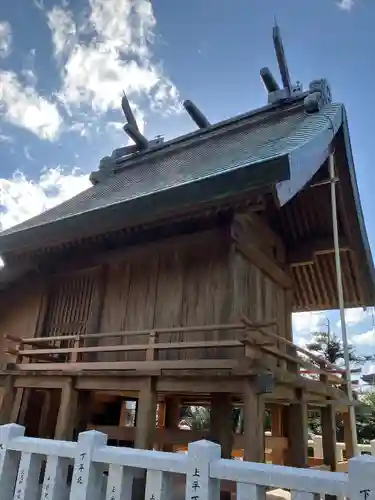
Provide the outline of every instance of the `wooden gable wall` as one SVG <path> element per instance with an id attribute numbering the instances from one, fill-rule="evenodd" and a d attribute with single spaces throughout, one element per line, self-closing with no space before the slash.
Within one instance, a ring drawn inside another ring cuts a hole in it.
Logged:
<path id="1" fill-rule="evenodd" d="M 120 261 L 108 266 L 107 283 L 101 322 L 101 331 L 106 332 L 128 330 L 154 329 L 177 326 L 196 326 L 229 322 L 231 314 L 228 259 L 230 242 L 228 231 L 220 229 L 173 239 L 167 243 L 152 245 L 138 249 Z M 163 333 L 158 336 L 158 342 L 194 341 L 218 339 L 218 333 L 200 333 Z M 159 359 L 187 359 L 198 356 L 196 351 L 167 349 L 159 351 Z M 127 353 L 120 352 L 101 354 L 104 360 L 144 360 L 144 353 L 135 352 Z M 114 337 L 103 339 L 101 343 L 143 343 L 147 341 L 147 336 L 133 336 L 131 337 Z M 198 357 L 213 357 L 214 353 L 212 349 L 204 349 Z"/>
<path id="2" fill-rule="evenodd" d="M 42 284 L 31 284 L 19 291 L 0 321 L 1 330 L 22 337 L 38 335 L 53 336 L 78 333 L 117 332 L 175 327 L 239 323 L 242 313 L 252 320 L 261 321 L 277 318 L 278 327 L 274 329 L 279 335 L 291 339 L 290 319 L 292 310 L 286 272 L 281 270 L 283 257 L 282 243 L 273 239 L 272 233 L 261 231 L 239 216 L 234 219 L 232 225 L 173 238 L 108 254 L 96 267 L 68 272 L 64 271 L 50 279 L 48 301 L 43 300 Z M 166 349 L 158 351 L 158 359 L 194 359 L 242 356 L 243 349 L 238 347 L 222 349 L 206 347 L 199 349 Z M 234 331 L 212 331 L 208 332 L 162 333 L 158 335 L 158 342 L 201 341 L 229 340 L 234 338 Z M 145 351 L 116 351 L 99 354 L 83 354 L 81 360 L 119 361 L 123 360 L 138 361 L 145 360 Z M 147 344 L 148 335 L 116 336 L 115 334 L 104 338 L 85 340 L 85 346 L 133 344 Z M 60 346 L 68 347 L 68 343 L 60 342 Z M 42 318 L 38 320 L 40 310 Z"/>

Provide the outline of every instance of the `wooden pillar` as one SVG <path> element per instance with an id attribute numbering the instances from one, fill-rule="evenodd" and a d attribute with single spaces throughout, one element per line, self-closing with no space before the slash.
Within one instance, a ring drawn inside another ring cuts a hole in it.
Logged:
<path id="1" fill-rule="evenodd" d="M 337 464 L 336 449 L 336 414 L 333 405 L 327 405 L 321 409 L 321 419 L 322 435 L 323 457 L 323 463 L 328 466 L 329 466 L 332 471 L 336 471 Z"/>
<path id="2" fill-rule="evenodd" d="M 303 391 L 298 389 L 296 392 L 297 400 L 289 405 L 288 412 L 288 453 L 288 465 L 303 468 L 308 467 L 308 417 L 307 404 L 305 400 Z"/>
<path id="3" fill-rule="evenodd" d="M 271 426 L 271 431 L 272 437 L 283 437 L 282 420 L 282 406 L 277 404 L 270 404 L 269 407 Z M 274 447 L 271 454 L 272 463 L 275 464 L 282 465 L 284 462 L 284 450 Z"/>
<path id="4" fill-rule="evenodd" d="M 214 393 L 211 397 L 210 428 L 210 440 L 219 443 L 221 446 L 221 454 L 223 458 L 231 458 L 233 443 L 232 416 L 232 399 L 230 393 Z"/>
<path id="5" fill-rule="evenodd" d="M 153 442 L 156 420 L 156 406 L 157 402 L 156 398 L 155 381 L 150 377 L 144 381 L 143 386 L 140 391 L 138 400 L 136 418 L 135 445 L 136 448 L 145 449 L 151 449 L 153 446 Z"/>
<path id="6" fill-rule="evenodd" d="M 76 421 L 78 398 L 78 394 L 74 387 L 73 379 L 68 379 L 65 383 L 61 391 L 61 398 L 55 431 L 55 439 L 66 440 L 72 440 L 73 436 L 74 426 Z"/>
<path id="7" fill-rule="evenodd" d="M 77 398 L 78 396 L 77 411 L 76 418 L 74 428 L 75 439 L 77 439 L 79 433 L 86 431 L 88 426 L 90 422 L 91 417 L 93 408 L 93 393 L 89 391 L 78 391 Z"/>
<path id="8" fill-rule="evenodd" d="M 0 386 L 0 425 L 10 423 L 11 416 L 14 403 L 15 399 L 15 394 L 14 381 L 12 376 L 6 376 L 4 381 L 4 385 Z"/>
<path id="9" fill-rule="evenodd" d="M 15 423 L 22 423 L 18 420 L 20 419 L 22 403 L 24 398 L 25 393 L 25 389 L 21 388 L 19 388 L 16 390 L 14 402 L 11 414 L 10 422 Z"/>
<path id="10" fill-rule="evenodd" d="M 256 386 L 253 380 L 246 379 L 244 383 L 245 388 L 244 393 L 244 460 L 256 462 L 264 462 L 265 450 L 265 439 L 264 431 L 265 409 L 263 395 L 257 393 Z"/>
<path id="11" fill-rule="evenodd" d="M 350 458 L 354 457 L 354 449 L 352 436 L 351 423 L 350 415 L 348 411 L 344 413 L 343 414 L 344 435 L 345 449 L 345 454 L 346 460 L 350 459 Z"/>
<path id="12" fill-rule="evenodd" d="M 45 391 L 44 392 L 44 400 L 38 428 L 38 437 L 47 438 L 49 437 L 46 433 L 47 422 L 50 416 L 52 396 L 52 392 L 51 390 L 47 390 Z"/>
<path id="13" fill-rule="evenodd" d="M 165 398 L 165 416 L 164 425 L 165 429 L 178 429 L 178 425 L 180 420 L 180 398 L 176 396 L 170 396 Z M 173 445 L 169 443 L 165 443 L 161 446 L 163 451 L 173 452 Z"/>

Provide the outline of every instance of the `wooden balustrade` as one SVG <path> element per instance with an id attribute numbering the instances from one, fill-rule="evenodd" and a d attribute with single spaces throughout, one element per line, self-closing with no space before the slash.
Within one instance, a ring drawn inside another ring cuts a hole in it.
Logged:
<path id="1" fill-rule="evenodd" d="M 139 330 L 72 335 L 66 335 L 32 338 L 22 338 L 6 334 L 5 338 L 8 342 L 7 353 L 14 357 L 15 366 L 22 370 L 44 370 L 48 363 L 48 369 L 62 369 L 61 364 L 74 365 L 74 369 L 108 369 L 132 367 L 132 361 L 99 363 L 91 361 L 83 363 L 80 358 L 82 354 L 97 354 L 115 352 L 144 352 L 144 363 L 149 363 L 149 368 L 161 369 L 162 365 L 172 366 L 173 362 L 163 362 L 158 360 L 158 352 L 162 350 L 195 350 L 211 348 L 226 350 L 245 346 L 243 357 L 256 357 L 255 353 L 260 350 L 264 354 L 292 365 L 294 374 L 323 381 L 327 384 L 342 386 L 346 385 L 343 369 L 317 356 L 270 331 L 270 327 L 275 327 L 276 321 L 254 322 L 243 316 L 242 323 L 176 327 L 147 330 Z M 215 340 L 159 342 L 159 334 L 188 333 L 231 332 L 232 340 Z M 129 343 L 124 344 L 87 346 L 86 341 L 110 338 L 129 338 L 133 337 L 145 337 L 144 342 Z M 213 359 L 198 359 L 199 367 L 226 368 L 233 366 L 230 362 L 238 357 L 238 353 L 231 359 L 217 359 L 217 365 Z M 198 366 L 193 360 L 180 360 L 180 367 L 193 369 Z M 24 365 L 19 361 L 28 357 L 29 363 Z M 295 354 L 288 353 L 284 347 L 289 347 Z M 64 341 L 64 346 L 55 345 Z"/>

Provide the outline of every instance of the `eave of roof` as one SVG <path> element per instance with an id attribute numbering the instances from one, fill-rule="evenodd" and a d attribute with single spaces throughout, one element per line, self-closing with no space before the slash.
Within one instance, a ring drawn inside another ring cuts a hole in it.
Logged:
<path id="1" fill-rule="evenodd" d="M 20 231 L 0 236 L 0 253 L 27 251 L 49 246 L 59 245 L 73 240 L 111 232 L 129 226 L 136 226 L 188 210 L 208 201 L 219 201 L 263 186 L 272 185 L 289 178 L 289 164 L 287 154 L 276 158 L 261 162 L 257 168 L 251 169 L 242 166 L 236 169 L 190 183 L 160 191 L 144 196 L 103 207 L 98 210 L 90 210 L 75 216 L 66 217 L 54 223 L 43 224 Z M 125 213 L 127 224 L 123 222 Z"/>
<path id="2" fill-rule="evenodd" d="M 243 115 L 238 122 L 232 120 L 219 132 L 204 134 L 171 152 L 168 147 L 155 154 L 145 155 L 142 162 L 123 169 L 115 176 L 51 210 L 0 234 L 0 253 L 23 252 L 46 246 L 53 246 L 87 236 L 142 224 L 206 202 L 218 200 L 262 186 L 276 186 L 281 204 L 286 202 L 297 193 L 321 165 L 328 154 L 330 142 L 340 125 L 342 114 L 340 105 L 328 105 L 320 112 L 309 116 L 304 113 L 303 100 L 298 103 L 294 102 L 288 108 L 282 107 L 271 113 Z"/>

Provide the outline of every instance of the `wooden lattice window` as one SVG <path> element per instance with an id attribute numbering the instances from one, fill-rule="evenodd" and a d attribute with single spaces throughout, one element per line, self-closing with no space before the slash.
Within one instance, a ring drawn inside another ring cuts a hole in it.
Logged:
<path id="1" fill-rule="evenodd" d="M 43 336 L 56 336 L 91 333 L 95 332 L 98 327 L 100 295 L 100 271 L 97 269 L 81 272 L 56 278 L 53 283 L 50 291 L 46 316 L 43 331 Z"/>

